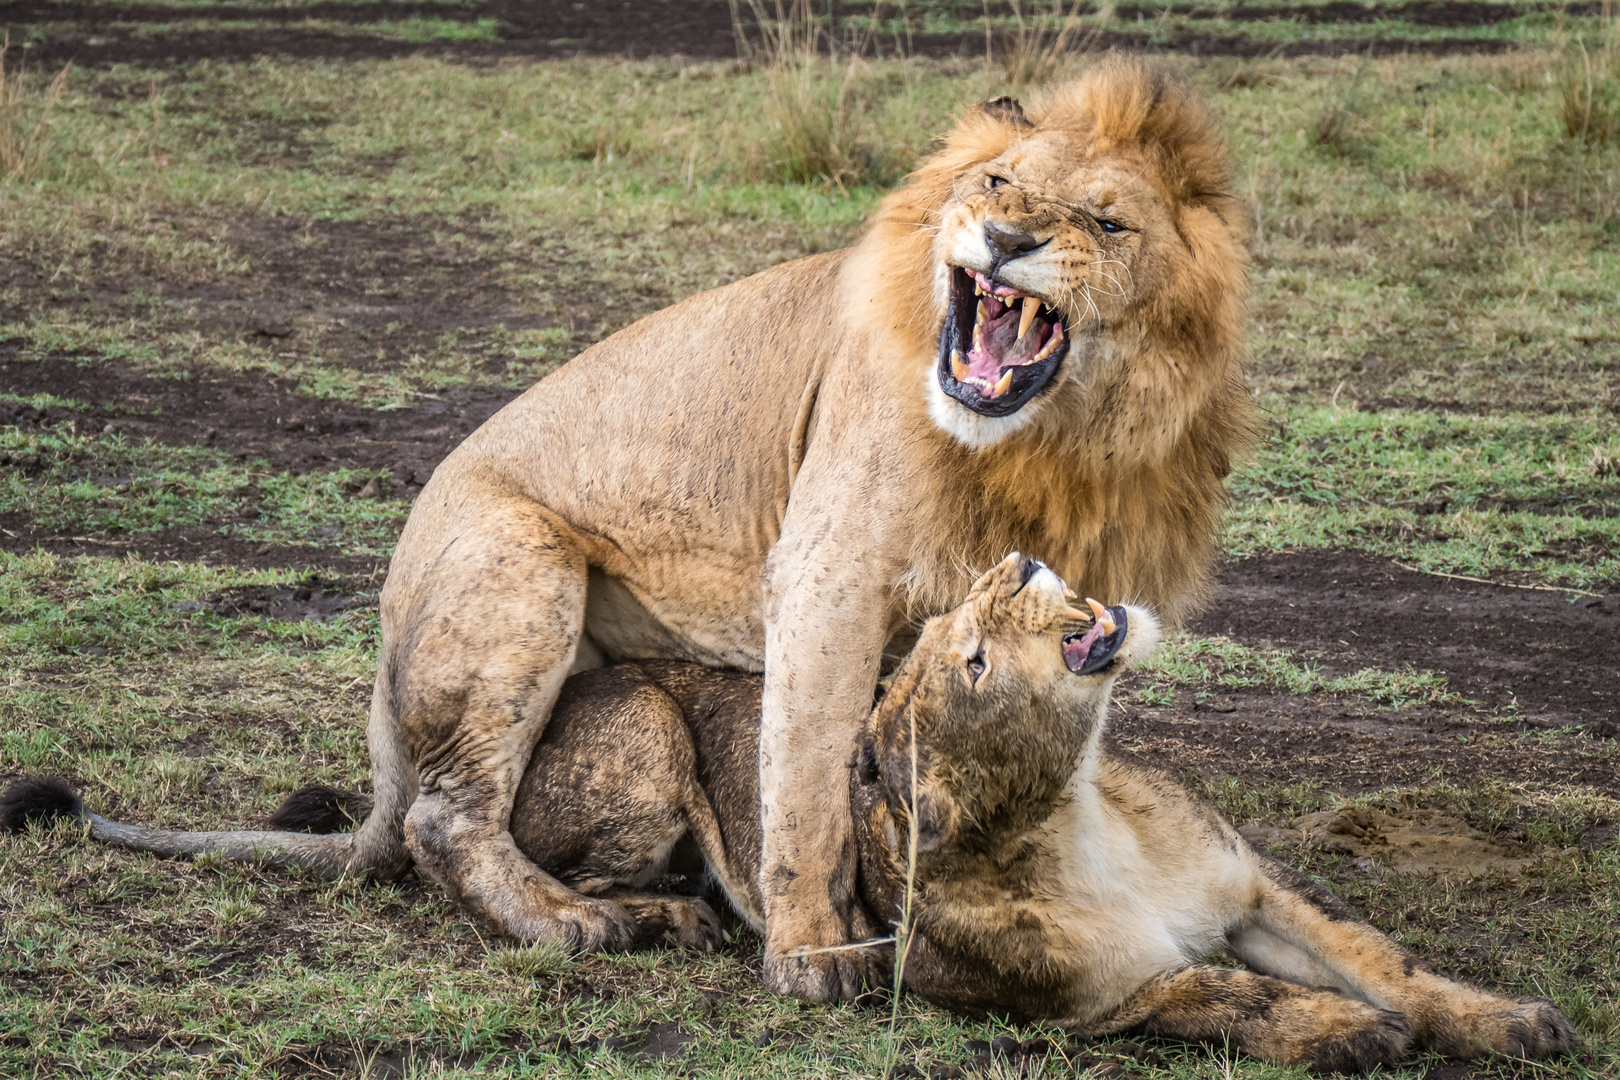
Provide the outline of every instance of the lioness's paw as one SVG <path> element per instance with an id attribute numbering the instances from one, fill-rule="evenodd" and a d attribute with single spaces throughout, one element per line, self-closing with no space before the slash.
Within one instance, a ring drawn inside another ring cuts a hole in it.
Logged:
<path id="1" fill-rule="evenodd" d="M 885 966 L 881 947 L 823 952 L 815 952 L 814 946 L 804 949 L 768 950 L 764 968 L 765 985 L 776 992 L 818 1003 L 852 1001 L 883 986 Z"/>
<path id="2" fill-rule="evenodd" d="M 702 898 L 677 896 L 646 895 L 628 897 L 620 896 L 619 901 L 637 922 L 636 947 L 650 947 L 658 944 L 671 935 L 680 946 L 705 951 L 712 951 L 723 942 L 724 936 L 720 921 L 711 907 Z"/>
<path id="3" fill-rule="evenodd" d="M 1517 1058 L 1539 1059 L 1563 1055 L 1572 1051 L 1578 1043 L 1578 1036 L 1569 1020 L 1550 1000 L 1528 997 L 1510 1001 L 1502 998 L 1499 1008 L 1476 1016 L 1475 1031 L 1493 1052 Z"/>
<path id="4" fill-rule="evenodd" d="M 614 901 L 582 897 L 558 906 L 531 921 L 530 932 L 523 935 L 528 940 L 553 940 L 583 952 L 624 951 L 632 947 L 636 932 L 636 920 L 619 904 Z"/>
<path id="5" fill-rule="evenodd" d="M 1329 1025 L 1329 1033 L 1315 1041 L 1303 1061 L 1318 1071 L 1336 1073 L 1361 1073 L 1382 1065 L 1392 1065 L 1406 1058 L 1416 1037 L 1410 1020 L 1402 1013 L 1379 1009 L 1356 1002 L 1346 1002 L 1346 1011 L 1355 1013 Z"/>

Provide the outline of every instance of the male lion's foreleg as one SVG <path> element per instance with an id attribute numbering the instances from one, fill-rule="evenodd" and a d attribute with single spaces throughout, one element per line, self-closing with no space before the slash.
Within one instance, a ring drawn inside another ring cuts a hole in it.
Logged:
<path id="1" fill-rule="evenodd" d="M 622 948 L 630 942 L 634 926 L 622 908 L 610 901 L 586 898 L 540 870 L 518 849 L 508 828 L 514 794 L 574 658 L 582 630 L 586 581 L 586 562 L 536 504 L 491 496 L 427 567 L 416 568 L 384 617 L 392 622 L 390 669 L 398 674 L 393 695 L 405 742 L 419 775 L 419 793 L 405 820 L 405 841 L 419 869 L 441 884 L 456 902 L 500 931 L 525 941 L 551 940 L 582 948 Z"/>
<path id="2" fill-rule="evenodd" d="M 1359 1072 L 1400 1061 L 1408 1054 L 1414 1036 L 1408 1019 L 1399 1013 L 1378 1009 L 1363 1002 L 1237 969 L 1198 965 L 1159 977 L 1145 985 L 1102 1025 L 1109 1030 L 1136 1029 L 1148 1034 L 1206 1043 L 1225 1043 L 1253 1057 L 1334 1072 Z"/>
<path id="3" fill-rule="evenodd" d="M 1234 952 L 1253 967 L 1278 977 L 1317 986 L 1331 986 L 1374 1005 L 1408 1015 L 1422 1044 L 1449 1056 L 1469 1058 L 1493 1052 L 1515 1057 L 1542 1058 L 1570 1052 L 1578 1041 L 1572 1025 L 1553 1003 L 1541 998 L 1507 999 L 1439 976 L 1305 876 L 1268 860 L 1263 865 L 1262 899 L 1251 920 L 1229 937 Z"/>

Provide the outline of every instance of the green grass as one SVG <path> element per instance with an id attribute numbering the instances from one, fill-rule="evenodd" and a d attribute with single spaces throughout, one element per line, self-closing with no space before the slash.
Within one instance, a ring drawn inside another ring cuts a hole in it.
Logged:
<path id="1" fill-rule="evenodd" d="M 1520 413 L 1478 414 L 1392 409 L 1374 412 L 1278 401 L 1269 409 L 1270 437 L 1252 466 L 1236 475 L 1224 539 L 1229 551 L 1240 556 L 1290 548 L 1348 546 L 1386 555 L 1425 569 L 1474 575 L 1515 575 L 1599 591 L 1620 578 L 1620 474 L 1603 464 L 1620 434 L 1615 412 L 1594 410 L 1536 415 Z"/>
<path id="2" fill-rule="evenodd" d="M 25 433 L 16 428 L 0 427 L 0 511 L 21 511 L 46 528 L 111 536 L 204 526 L 222 536 L 287 545 L 309 544 L 340 548 L 352 554 L 387 555 L 405 518 L 405 507 L 394 501 L 350 497 L 375 473 L 346 469 L 296 475 L 271 471 L 261 462 L 239 462 L 233 455 L 203 447 L 174 447 L 147 439 L 137 444 L 120 435 L 80 435 L 60 428 L 44 433 Z"/>
<path id="3" fill-rule="evenodd" d="M 888 1051 L 883 1009 L 803 1007 L 759 987 L 756 940 L 736 926 L 737 946 L 710 957 L 678 952 L 580 957 L 486 940 L 427 884 L 325 883 L 213 861 L 169 861 L 97 847 L 66 824 L 0 843 L 0 1070 L 23 1077 L 125 1070 L 204 1076 L 289 1075 L 303 1062 L 387 1062 L 408 1051 L 416 1075 L 877 1076 Z M 325 625 L 228 618 L 182 608 L 234 588 L 288 584 L 296 574 L 114 559 L 0 556 L 0 769 L 71 774 L 92 808 L 156 825 L 203 827 L 251 826 L 290 789 L 312 780 L 358 787 L 367 777 L 362 725 L 375 655 L 376 613 L 362 606 Z M 1517 879 L 1493 878 L 1464 889 L 1399 874 L 1371 880 L 1340 857 L 1308 855 L 1304 864 L 1399 939 L 1458 974 L 1512 992 L 1549 994 L 1573 1016 L 1596 1053 L 1557 1075 L 1597 1077 L 1617 1062 L 1620 862 L 1612 848 L 1564 855 Z M 1562 847 L 1620 811 L 1611 797 L 1544 787 L 1487 783 L 1377 792 L 1345 800 L 1319 784 L 1270 791 L 1230 781 L 1206 789 L 1235 820 L 1277 821 L 1349 801 L 1386 807 L 1435 806 L 1461 814 L 1480 827 Z M 1002 1022 L 965 1022 L 909 997 L 900 1012 L 901 1062 L 959 1062 L 964 1041 L 1009 1031 Z M 698 1040 L 668 1064 L 610 1049 L 561 1057 L 543 1049 L 546 1038 L 634 1037 L 656 1024 L 675 1024 Z M 1169 1067 L 1151 1074 L 1189 1079 L 1222 1076 L 1222 1055 L 1200 1047 L 1152 1043 Z M 1176 651 L 1158 676 L 1197 689 L 1210 651 Z M 1305 1072 L 1237 1062 L 1238 1075 L 1257 1080 L 1305 1077 Z M 1416 1080 L 1427 1062 L 1387 1074 Z M 771 1047 L 754 1046 L 765 1026 L 777 1034 Z"/>
<path id="4" fill-rule="evenodd" d="M 875 60 L 856 66 L 849 116 L 865 179 L 840 185 L 792 162 L 769 117 L 770 73 L 726 63 L 599 59 L 466 65 L 422 56 L 389 62 L 274 61 L 72 71 L 36 175 L 0 184 L 0 339 L 18 362 L 67 355 L 180 373 L 275 373 L 310 395 L 397 409 L 444 390 L 525 385 L 644 312 L 790 258 L 849 243 L 887 184 L 965 105 L 1004 88 L 979 60 Z M 1269 438 L 1237 473 L 1222 543 L 1234 555 L 1345 545 L 1430 570 L 1605 592 L 1620 578 L 1620 148 L 1570 140 L 1560 116 L 1558 26 L 1542 11 L 1481 29 L 1197 19 L 1181 8 L 1156 20 L 1114 20 L 1109 29 L 1238 35 L 1270 44 L 1361 37 L 1507 39 L 1524 47 L 1500 56 L 1167 60 L 1209 95 L 1228 126 L 1256 221 L 1251 382 L 1265 409 Z M 330 884 L 214 863 L 169 862 L 93 847 L 65 827 L 0 843 L 0 1075 L 285 1075 L 317 1068 L 353 1075 L 876 1076 L 888 1055 L 887 1009 L 799 1007 L 761 989 L 752 937 L 715 956 L 572 957 L 485 939 L 428 885 Z M 249 826 L 302 783 L 366 784 L 364 721 L 376 656 L 375 577 L 341 582 L 361 602 L 324 624 L 215 615 L 214 598 L 297 584 L 300 572 L 0 553 L 0 770 L 69 773 L 95 808 L 149 824 Z M 209 448 L 134 442 L 61 421 L 44 430 L 0 427 L 0 507 L 62 532 L 115 540 L 158 529 L 386 556 L 406 506 L 350 497 L 360 474 L 342 470 L 293 476 Z M 1553 857 L 1523 876 L 1469 883 L 1367 874 L 1342 857 L 1308 853 L 1303 866 L 1426 958 L 1502 991 L 1552 995 L 1579 1024 L 1588 1051 L 1534 1075 L 1606 1078 L 1620 1070 L 1620 858 L 1612 841 Z M 1329 670 L 1327 657 L 1206 637 L 1170 641 L 1135 685 L 1136 705 L 1249 688 L 1471 717 L 1497 745 L 1544 740 L 1611 754 L 1603 741 L 1558 730 L 1528 733 L 1456 695 L 1437 670 Z M 1485 831 L 1563 850 L 1620 814 L 1612 797 L 1586 788 L 1477 779 L 1352 794 L 1319 777 L 1275 785 L 1193 778 L 1235 820 L 1274 823 L 1348 802 L 1444 808 Z M 387 322 L 358 343 L 334 329 L 344 306 L 279 268 L 289 257 L 263 239 L 291 223 L 299 257 L 364 287 L 358 305 L 422 308 L 470 278 L 506 298 L 507 315 L 484 324 L 453 311 L 425 330 Z M 928 1066 L 1005 1026 L 962 1022 L 908 997 L 901 1007 L 901 1060 Z M 442 43 L 493 38 L 500 28 L 467 5 L 444 4 L 444 16 L 304 27 Z M 662 1062 L 610 1050 L 560 1057 L 543 1040 L 631 1034 L 668 1021 L 697 1037 L 685 1058 Z M 1227 1059 L 1218 1049 L 1154 1044 L 1167 1069 L 1127 1064 L 1129 1075 L 1272 1080 L 1304 1073 Z M 291 337 L 262 341 L 209 305 L 215 293 L 268 297 L 293 313 Z M 916 32 L 978 26 L 979 3 L 914 5 Z M 335 229 L 383 220 L 401 228 L 370 247 Z M 74 411 L 68 398 L 8 396 L 5 403 Z M 1415 1079 L 1436 1062 L 1424 1059 L 1388 1075 Z M 1595 38 L 1594 20 L 1571 20 L 1565 31 Z"/>

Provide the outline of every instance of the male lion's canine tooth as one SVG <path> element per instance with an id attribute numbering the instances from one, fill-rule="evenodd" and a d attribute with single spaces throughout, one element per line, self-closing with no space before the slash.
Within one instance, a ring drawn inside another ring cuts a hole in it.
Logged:
<path id="1" fill-rule="evenodd" d="M 969 375 L 969 368 L 963 361 L 960 351 L 953 349 L 951 355 L 951 368 L 953 377 L 959 382 L 965 382 Z"/>
<path id="2" fill-rule="evenodd" d="M 993 397 L 1000 397 L 1009 390 L 1012 376 L 1012 368 L 1008 367 L 1003 373 L 1001 377 L 994 386 L 988 396 Z"/>
<path id="3" fill-rule="evenodd" d="M 1031 324 L 1041 311 L 1042 305 L 1041 301 L 1034 297 L 1025 297 L 1023 301 L 1017 340 L 1021 341 Z"/>

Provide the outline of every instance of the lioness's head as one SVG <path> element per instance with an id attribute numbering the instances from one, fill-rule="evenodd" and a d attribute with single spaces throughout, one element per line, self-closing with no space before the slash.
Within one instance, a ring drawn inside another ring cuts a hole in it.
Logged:
<path id="1" fill-rule="evenodd" d="M 986 447 L 1042 419 L 1060 430 L 1100 407 L 1142 406 L 1141 437 L 1157 404 L 1133 392 L 1154 384 L 1183 398 L 1176 421 L 1231 373 L 1240 343 L 1247 217 L 1231 194 L 1232 172 L 1214 120 L 1202 102 L 1168 74 L 1137 61 L 1114 60 L 1026 109 L 1005 97 L 973 108 L 903 188 L 886 202 L 850 270 L 854 292 L 893 301 L 872 314 L 910 338 L 908 351 L 927 346 L 929 411 L 935 423 L 967 446 Z"/>
<path id="2" fill-rule="evenodd" d="M 859 748 L 853 793 L 865 865 L 890 884 L 908 856 L 911 807 L 915 806 L 919 878 L 951 865 L 959 855 L 996 847 L 1007 836 L 1026 831 L 1050 815 L 1084 753 L 1101 729 L 1110 688 L 1121 671 L 1157 641 L 1158 625 L 1150 613 L 1137 607 L 1076 608 L 1061 578 L 1039 561 L 1014 553 L 978 580 L 961 606 L 928 622 L 870 718 Z"/>

